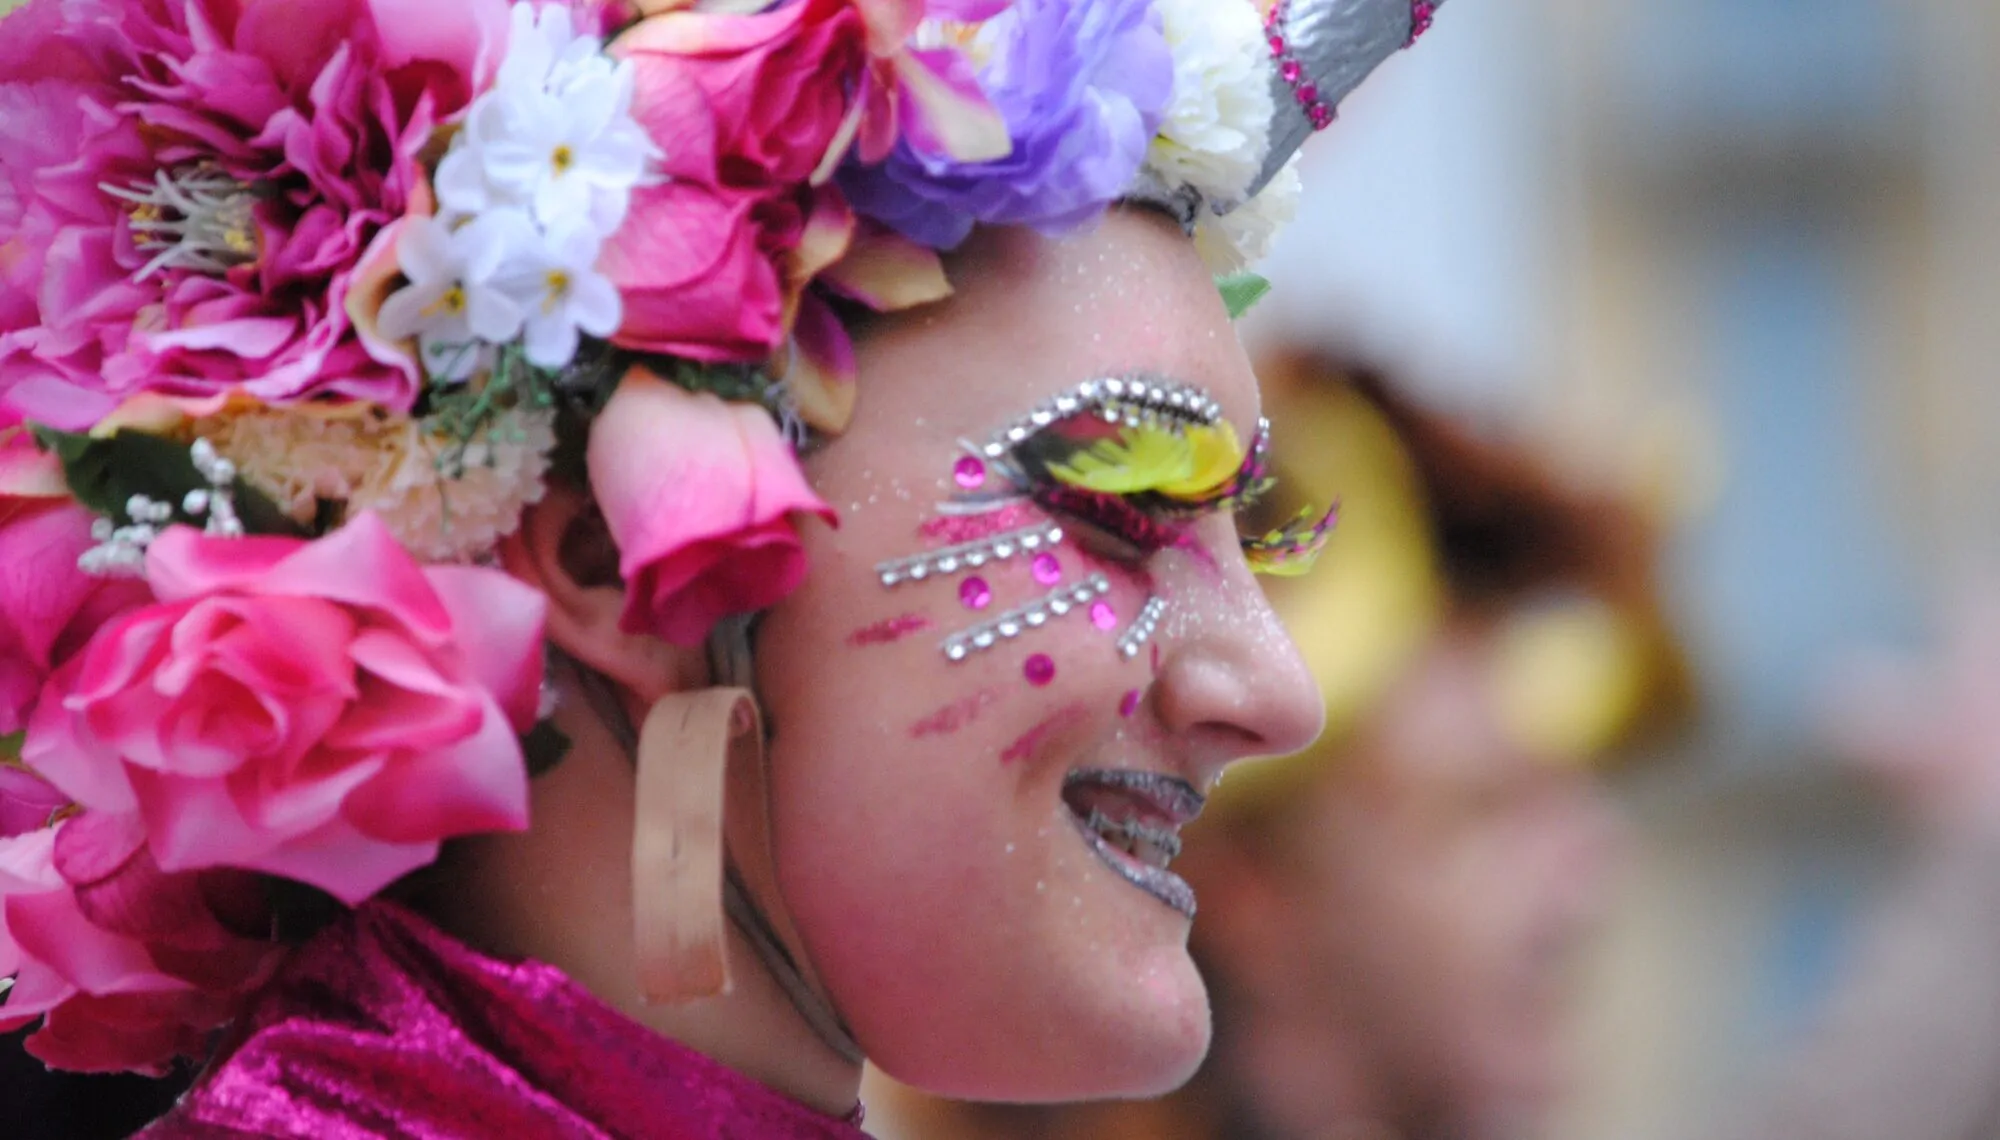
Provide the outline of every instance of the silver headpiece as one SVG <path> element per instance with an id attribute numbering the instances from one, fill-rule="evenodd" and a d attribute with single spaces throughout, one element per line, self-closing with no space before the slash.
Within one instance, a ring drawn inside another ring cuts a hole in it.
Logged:
<path id="1" fill-rule="evenodd" d="M 1270 146 L 1263 168 L 1244 197 L 1253 197 L 1283 168 L 1311 134 L 1331 124 L 1336 106 L 1382 63 L 1425 32 L 1442 0 L 1279 0 L 1267 20 L 1275 64 L 1272 83 L 1277 108 L 1270 133 Z M 1217 212 L 1225 213 L 1241 203 L 1212 203 Z"/>

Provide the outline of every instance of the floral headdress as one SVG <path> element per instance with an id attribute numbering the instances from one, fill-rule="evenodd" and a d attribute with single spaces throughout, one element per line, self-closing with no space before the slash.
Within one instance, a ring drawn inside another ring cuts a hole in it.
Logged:
<path id="1" fill-rule="evenodd" d="M 434 858 L 446 837 L 526 826 L 528 769 L 545 740 L 541 596 L 490 565 L 497 544 L 544 493 L 565 418 L 592 423 L 580 463 L 621 552 L 629 629 L 698 644 L 723 617 L 769 607 L 805 575 L 796 521 L 833 512 L 807 486 L 792 447 L 808 433 L 838 434 L 852 416 L 856 379 L 841 308 L 908 309 L 950 293 L 939 256 L 982 223 L 1065 231 L 1132 197 L 1170 208 L 1222 273 L 1254 260 L 1298 193 L 1289 157 L 1360 76 L 1427 26 L 1432 4 L 1402 0 L 1308 0 L 1262 11 L 1241 0 L 525 0 L 31 0 L 0 24 L 0 982 L 0 1029 L 43 1021 L 28 1047 L 61 1068 L 157 1070 L 176 1054 L 196 1054 L 273 966 L 272 884 L 356 903 Z"/>

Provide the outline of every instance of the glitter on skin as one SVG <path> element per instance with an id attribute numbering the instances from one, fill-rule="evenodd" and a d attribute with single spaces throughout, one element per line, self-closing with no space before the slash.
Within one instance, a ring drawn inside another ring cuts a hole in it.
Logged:
<path id="1" fill-rule="evenodd" d="M 1089 719 L 1089 710 L 1081 704 L 1071 704 L 1059 710 L 1020 736 L 1001 753 L 1002 763 L 1010 763 L 1027 759 L 1034 755 L 1052 735 L 1061 730 Z"/>
<path id="2" fill-rule="evenodd" d="M 1052 587 L 1062 580 L 1062 569 L 1060 561 L 1054 554 L 1044 553 L 1033 558 L 1032 569 L 1033 576 L 1038 583 L 1046 587 Z"/>
<path id="3" fill-rule="evenodd" d="M 908 613 L 873 624 L 854 631 L 847 639 L 848 645 L 858 648 L 890 644 L 914 634 L 931 628 L 931 621 L 921 614 Z"/>
<path id="4" fill-rule="evenodd" d="M 909 735 L 914 739 L 923 739 L 933 736 L 954 734 L 974 722 L 983 711 L 998 702 L 999 696 L 993 689 L 983 689 L 978 692 L 947 705 L 918 722 L 910 728 Z"/>
<path id="5" fill-rule="evenodd" d="M 1023 671 L 1028 682 L 1037 687 L 1045 687 L 1054 680 L 1056 669 L 1053 659 L 1046 654 L 1035 654 L 1027 659 Z"/>
<path id="6" fill-rule="evenodd" d="M 961 583 L 959 594 L 962 603 L 967 609 L 978 610 L 985 609 L 992 601 L 992 590 L 984 578 L 975 576 L 967 579 Z"/>
<path id="7" fill-rule="evenodd" d="M 924 523 L 919 530 L 919 536 L 939 546 L 953 546 L 976 541 L 1007 531 L 1019 529 L 1046 521 L 1049 515 L 1029 502 L 1017 502 L 994 510 L 972 515 L 940 515 Z"/>

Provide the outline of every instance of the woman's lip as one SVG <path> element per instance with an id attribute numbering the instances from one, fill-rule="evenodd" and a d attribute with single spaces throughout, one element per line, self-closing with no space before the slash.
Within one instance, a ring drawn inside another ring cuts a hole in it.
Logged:
<path id="1" fill-rule="evenodd" d="M 1070 772 L 1065 779 L 1065 787 L 1092 785 L 1114 789 L 1129 795 L 1176 827 L 1195 820 L 1205 805 L 1205 797 L 1188 780 L 1158 772 L 1129 769 L 1080 769 Z"/>
<path id="2" fill-rule="evenodd" d="M 1195 893 L 1186 881 L 1168 870 L 1139 861 L 1114 848 L 1084 821 L 1071 813 L 1071 817 L 1084 842 L 1102 862 L 1130 884 L 1142 890 L 1189 919 L 1194 919 L 1197 908 Z"/>

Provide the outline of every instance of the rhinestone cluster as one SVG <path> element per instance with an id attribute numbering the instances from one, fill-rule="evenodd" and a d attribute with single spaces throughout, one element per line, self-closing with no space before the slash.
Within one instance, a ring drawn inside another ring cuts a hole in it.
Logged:
<path id="1" fill-rule="evenodd" d="M 910 557 L 879 563 L 876 568 L 881 584 L 892 588 L 906 582 L 921 582 L 935 575 L 949 575 L 986 566 L 989 562 L 1006 561 L 1022 553 L 1033 554 L 1059 544 L 1064 537 L 1061 527 L 1053 522 L 1042 522 L 1032 526 Z"/>
<path id="2" fill-rule="evenodd" d="M 1118 639 L 1117 648 L 1122 657 L 1129 660 L 1136 657 L 1142 647 L 1152 638 L 1167 607 L 1165 599 L 1155 596 L 1150 597 L 1132 623 Z"/>
<path id="3" fill-rule="evenodd" d="M 964 661 L 974 653 L 988 650 L 1003 641 L 1016 638 L 1026 632 L 1041 628 L 1053 618 L 1062 617 L 1108 593 L 1110 588 L 1109 580 L 1103 574 L 1095 574 L 1080 583 L 1055 590 L 1032 602 L 1006 612 L 993 619 L 954 634 L 943 643 L 943 654 L 952 662 Z"/>
<path id="4" fill-rule="evenodd" d="M 1221 406 L 1209 395 L 1192 387 L 1137 378 L 1110 378 L 1086 381 L 1071 392 L 1055 397 L 997 432 L 976 453 L 990 460 L 998 460 L 1042 429 L 1081 413 L 1096 413 L 1111 422 L 1122 422 L 1132 426 L 1161 418 L 1211 426 L 1222 418 Z"/>
<path id="5" fill-rule="evenodd" d="M 1413 46 L 1432 27 L 1439 4 L 1434 0 L 1412 0 L 1412 28 L 1408 45 Z"/>

